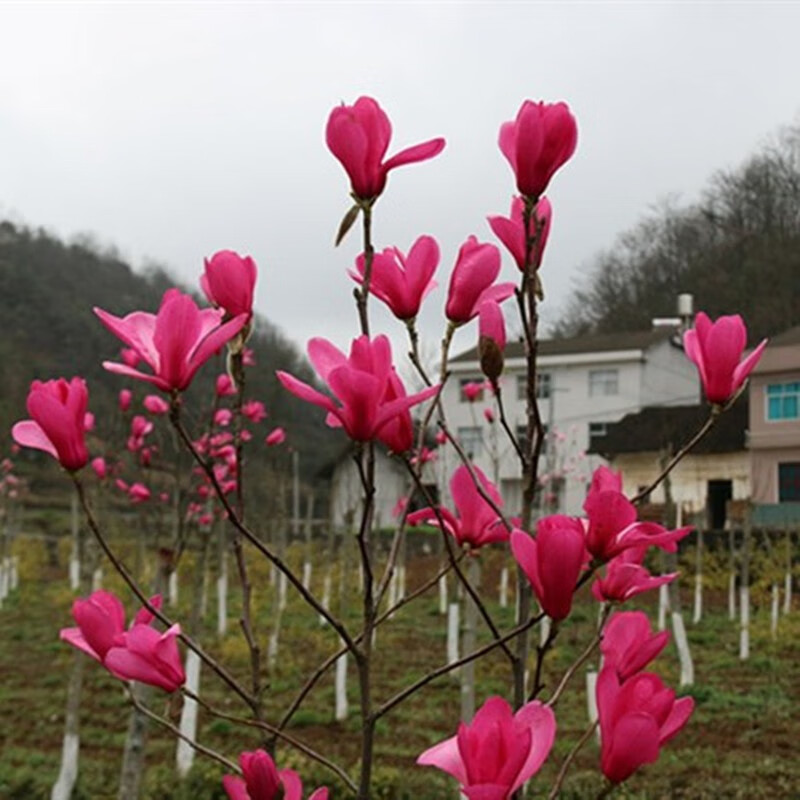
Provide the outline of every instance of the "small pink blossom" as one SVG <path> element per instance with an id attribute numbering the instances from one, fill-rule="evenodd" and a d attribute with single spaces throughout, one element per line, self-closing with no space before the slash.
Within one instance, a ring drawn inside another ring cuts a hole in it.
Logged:
<path id="1" fill-rule="evenodd" d="M 391 140 L 392 128 L 388 117 L 375 100 L 369 97 L 361 97 L 351 106 L 341 105 L 334 108 L 329 117 L 326 128 L 326 142 L 329 149 L 340 162 L 348 174 L 353 194 L 365 201 L 382 194 L 389 171 L 397 167 L 430 159 L 439 154 L 445 146 L 445 139 L 437 138 L 401 151 L 386 161 L 383 160 Z"/>
<path id="2" fill-rule="evenodd" d="M 669 631 L 653 634 L 648 616 L 642 611 L 615 612 L 606 625 L 600 646 L 604 666 L 613 666 L 616 670 L 620 681 L 625 681 L 646 667 L 665 647 L 669 640 Z"/>
<path id="3" fill-rule="evenodd" d="M 123 389 L 119 391 L 118 402 L 120 411 L 124 413 L 128 411 L 131 405 L 132 399 L 132 394 L 131 390 L 127 389 Z"/>
<path id="4" fill-rule="evenodd" d="M 163 415 L 169 413 L 169 404 L 161 397 L 154 394 L 146 396 L 143 401 L 144 408 L 150 413 L 156 415 Z"/>
<path id="5" fill-rule="evenodd" d="M 236 387 L 231 377 L 226 373 L 222 373 L 217 376 L 215 384 L 215 392 L 218 397 L 234 396 L 237 392 Z"/>
<path id="6" fill-rule="evenodd" d="M 697 367 L 706 397 L 711 404 L 723 405 L 734 396 L 757 364 L 767 343 L 766 338 L 742 361 L 742 357 L 747 341 L 747 329 L 740 315 L 722 316 L 713 323 L 705 313 L 699 312 L 696 317 L 695 326 L 684 334 L 684 347 L 687 356 Z"/>
<path id="7" fill-rule="evenodd" d="M 302 800 L 303 788 L 299 775 L 291 769 L 278 770 L 272 758 L 263 750 L 244 752 L 238 757 L 243 774 L 243 778 L 231 775 L 223 776 L 223 786 L 230 800 Z M 307 800 L 328 800 L 329 792 L 327 788 L 321 787 L 312 792 Z"/>
<path id="8" fill-rule="evenodd" d="M 263 402 L 255 400 L 245 402 L 242 406 L 242 414 L 253 423 L 257 424 L 264 420 L 268 415 Z"/>
<path id="9" fill-rule="evenodd" d="M 234 251 L 222 250 L 205 260 L 205 270 L 200 279 L 200 286 L 211 304 L 224 310 L 227 319 L 231 319 L 244 315 L 249 322 L 253 313 L 254 290 L 257 277 L 257 267 L 251 256 L 241 256 Z"/>
<path id="10" fill-rule="evenodd" d="M 275 446 L 284 443 L 286 439 L 286 431 L 281 427 L 276 427 L 265 437 L 265 443 L 269 446 Z"/>
<path id="11" fill-rule="evenodd" d="M 524 224 L 524 203 L 521 198 L 515 196 L 512 200 L 510 215 L 508 218 L 499 215 L 487 217 L 492 230 L 511 254 L 520 270 L 525 271 L 526 239 Z M 531 259 L 534 269 L 538 269 L 541 263 L 549 235 L 552 217 L 552 207 L 547 197 L 541 197 L 534 209 L 529 230 L 532 237 L 538 230 L 538 237 L 534 245 L 531 255 Z"/>

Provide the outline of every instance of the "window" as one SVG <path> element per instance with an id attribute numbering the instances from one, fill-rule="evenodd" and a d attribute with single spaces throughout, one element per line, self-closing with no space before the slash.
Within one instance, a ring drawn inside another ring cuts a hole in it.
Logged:
<path id="1" fill-rule="evenodd" d="M 617 395 L 619 391 L 619 378 L 617 369 L 602 369 L 598 370 L 589 370 L 589 396 Z"/>
<path id="2" fill-rule="evenodd" d="M 800 462 L 794 462 L 790 463 L 782 463 L 778 465 L 779 473 L 779 502 L 796 502 L 800 501 Z"/>
<path id="3" fill-rule="evenodd" d="M 771 384 L 766 387 L 766 415 L 768 421 L 797 420 L 800 416 L 800 382 L 778 384 Z"/>
<path id="4" fill-rule="evenodd" d="M 473 458 L 480 454 L 482 450 L 482 433 L 480 427 L 459 427 L 457 432 L 459 443 L 469 457 Z"/>
<path id="5" fill-rule="evenodd" d="M 484 398 L 484 391 L 485 383 L 481 377 L 475 378 L 462 378 L 459 382 L 459 398 L 460 402 L 481 402 Z M 467 386 L 474 387 L 473 394 L 465 390 Z"/>
<path id="6" fill-rule="evenodd" d="M 518 443 L 524 454 L 527 450 L 527 425 L 522 425 L 517 425 L 515 431 L 515 435 Z M 548 425 L 543 425 L 544 435 L 540 455 L 545 455 L 547 451 L 548 441 Z"/>
<path id="7" fill-rule="evenodd" d="M 538 399 L 546 399 L 550 397 L 552 386 L 552 377 L 550 373 L 542 372 L 538 372 L 536 378 L 537 391 L 536 395 Z M 521 374 L 517 376 L 517 396 L 519 400 L 527 400 L 527 374 Z"/>
<path id="8" fill-rule="evenodd" d="M 599 443 L 599 440 L 607 435 L 607 422 L 593 422 L 588 425 L 589 433 L 589 449 L 593 450 L 595 445 Z"/>

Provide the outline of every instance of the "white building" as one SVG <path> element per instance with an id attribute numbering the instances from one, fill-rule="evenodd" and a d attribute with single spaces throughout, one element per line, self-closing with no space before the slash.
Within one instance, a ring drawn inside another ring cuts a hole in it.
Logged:
<path id="1" fill-rule="evenodd" d="M 571 514 L 580 513 L 592 469 L 603 461 L 597 456 L 585 456 L 591 441 L 606 434 L 606 425 L 646 406 L 684 405 L 698 402 L 700 388 L 695 366 L 685 356 L 676 327 L 656 327 L 651 331 L 591 335 L 540 341 L 538 348 L 539 400 L 541 414 L 548 431 L 547 452 L 543 454 L 539 474 L 546 476 L 542 501 L 547 503 L 548 510 Z M 466 383 L 483 380 L 475 348 L 450 360 L 451 377 L 442 393 L 448 425 L 478 466 L 498 482 L 507 508 L 516 513 L 521 508 L 522 488 L 520 463 L 508 438 L 497 423 L 489 423 L 484 416 L 485 409 L 496 411 L 496 402 L 488 389 L 476 402 L 469 402 L 461 391 Z M 524 435 L 526 427 L 525 356 L 523 342 L 509 342 L 506 349 L 504 374 L 501 380 L 502 397 L 509 426 L 519 435 Z"/>

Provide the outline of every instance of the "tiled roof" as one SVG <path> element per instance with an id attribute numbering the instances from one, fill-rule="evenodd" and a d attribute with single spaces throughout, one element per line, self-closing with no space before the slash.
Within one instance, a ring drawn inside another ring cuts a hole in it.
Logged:
<path id="1" fill-rule="evenodd" d="M 703 425 L 709 414 L 709 407 L 701 405 L 680 406 L 648 407 L 639 412 L 627 415 L 617 423 L 609 424 L 605 436 L 595 438 L 589 452 L 608 457 L 625 453 L 657 452 L 666 449 L 676 452 Z M 745 392 L 733 407 L 724 413 L 715 425 L 691 452 L 699 454 L 723 453 L 743 451 L 746 446 L 746 431 L 748 423 L 748 400 Z"/>
<path id="2" fill-rule="evenodd" d="M 538 356 L 550 356 L 630 350 L 645 350 L 675 334 L 676 328 L 664 327 L 646 331 L 608 333 L 610 334 L 592 334 L 568 338 L 541 340 L 538 345 Z M 505 353 L 507 359 L 524 357 L 524 341 L 508 341 Z M 477 347 L 453 357 L 452 362 L 466 362 L 478 360 Z"/>

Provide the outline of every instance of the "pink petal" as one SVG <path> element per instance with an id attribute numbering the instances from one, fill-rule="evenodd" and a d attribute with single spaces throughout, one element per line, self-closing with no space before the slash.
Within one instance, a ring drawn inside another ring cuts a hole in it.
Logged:
<path id="1" fill-rule="evenodd" d="M 288 373 L 281 371 L 276 371 L 276 376 L 284 387 L 293 394 L 301 399 L 319 406 L 332 413 L 338 413 L 336 406 L 330 398 L 303 382 Z"/>
<path id="2" fill-rule="evenodd" d="M 12 428 L 11 435 L 15 442 L 21 446 L 41 450 L 48 453 L 54 458 L 58 460 L 59 456 L 54 445 L 46 435 L 38 423 L 32 420 L 23 420 L 15 424 Z"/>
<path id="3" fill-rule="evenodd" d="M 383 165 L 383 172 L 387 174 L 390 170 L 400 166 L 415 163 L 430 159 L 438 155 L 444 148 L 446 143 L 444 138 L 436 138 L 426 142 L 407 148 L 399 152 L 389 159 Z"/>
<path id="4" fill-rule="evenodd" d="M 222 778 L 223 787 L 228 796 L 229 800 L 251 800 L 244 780 L 240 776 L 226 775 Z"/>
<path id="5" fill-rule="evenodd" d="M 467 773 L 459 750 L 457 737 L 454 736 L 430 748 L 418 757 L 416 764 L 434 766 L 450 774 L 462 785 L 467 782 Z"/>
<path id="6" fill-rule="evenodd" d="M 307 350 L 309 359 L 320 377 L 327 383 L 330 372 L 335 368 L 345 364 L 347 360 L 345 355 L 336 347 L 332 343 L 325 339 L 319 337 L 311 339 L 308 343 Z"/>
<path id="7" fill-rule="evenodd" d="M 551 708 L 543 705 L 537 701 L 526 703 L 515 715 L 515 722 L 530 728 L 531 738 L 530 752 L 511 789 L 511 794 L 538 772 L 551 751 L 556 733 L 556 723 L 555 716 Z"/>

